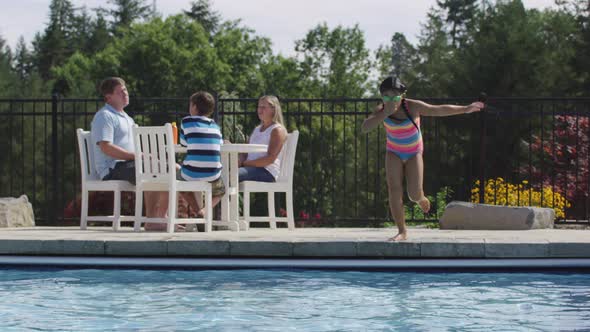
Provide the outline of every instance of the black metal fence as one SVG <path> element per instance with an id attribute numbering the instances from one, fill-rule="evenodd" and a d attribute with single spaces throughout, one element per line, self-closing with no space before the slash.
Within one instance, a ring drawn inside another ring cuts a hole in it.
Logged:
<path id="1" fill-rule="evenodd" d="M 433 213 L 424 216 L 412 203 L 407 203 L 406 215 L 413 220 L 437 220 L 450 200 L 478 201 L 487 203 L 548 206 L 556 208 L 560 221 L 588 223 L 590 208 L 588 167 L 590 163 L 590 98 L 495 98 L 488 101 L 486 112 L 448 117 L 423 117 L 422 123 L 425 151 L 425 169 L 424 190 L 433 200 Z M 311 223 L 324 223 L 332 225 L 377 225 L 389 221 L 387 186 L 384 173 L 385 135 L 383 127 L 363 135 L 360 130 L 364 118 L 373 111 L 379 100 L 373 99 L 284 99 L 281 103 L 288 130 L 300 130 L 295 170 L 295 202 L 296 218 Z M 38 225 L 54 225 L 78 221 L 63 212 L 80 194 L 80 171 L 75 132 L 76 128 L 89 129 L 94 113 L 104 104 L 98 99 L 61 99 L 55 96 L 50 99 L 0 99 L 0 147 L 2 154 L 0 165 L 0 197 L 26 194 L 33 205 Z M 242 143 L 259 121 L 256 114 L 257 99 L 218 99 L 215 118 L 222 127 L 224 138 Z M 141 125 L 156 125 L 179 120 L 188 114 L 188 99 L 170 98 L 133 99 L 126 110 Z M 468 104 L 472 99 L 423 99 L 430 103 Z"/>

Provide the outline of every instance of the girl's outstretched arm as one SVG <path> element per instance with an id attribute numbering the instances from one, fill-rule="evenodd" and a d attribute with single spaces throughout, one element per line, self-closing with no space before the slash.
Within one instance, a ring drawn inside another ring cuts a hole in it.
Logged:
<path id="1" fill-rule="evenodd" d="M 453 105 L 433 105 L 417 100 L 407 100 L 411 104 L 410 108 L 415 110 L 422 116 L 449 116 L 469 113 L 481 111 L 484 106 L 483 102 L 475 102 L 465 106 Z"/>

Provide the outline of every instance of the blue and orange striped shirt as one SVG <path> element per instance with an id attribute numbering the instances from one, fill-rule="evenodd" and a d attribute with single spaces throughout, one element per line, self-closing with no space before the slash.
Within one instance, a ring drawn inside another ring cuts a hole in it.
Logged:
<path id="1" fill-rule="evenodd" d="M 188 181 L 214 181 L 220 177 L 222 168 L 220 150 L 223 143 L 222 134 L 218 125 L 210 118 L 203 116 L 188 116 L 182 119 L 180 130 L 180 144 L 187 147 L 187 153 L 182 165 L 181 176 Z"/>

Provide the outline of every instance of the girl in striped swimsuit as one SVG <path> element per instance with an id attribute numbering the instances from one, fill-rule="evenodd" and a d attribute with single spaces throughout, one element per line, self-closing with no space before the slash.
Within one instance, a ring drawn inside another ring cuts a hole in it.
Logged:
<path id="1" fill-rule="evenodd" d="M 408 194 L 411 201 L 416 202 L 426 214 L 430 209 L 430 202 L 423 193 L 423 144 L 420 123 L 420 116 L 446 116 L 469 113 L 479 111 L 485 106 L 482 102 L 475 102 L 467 106 L 447 105 L 431 105 L 418 100 L 405 99 L 406 86 L 396 77 L 388 77 L 380 84 L 380 92 L 384 102 L 364 121 L 362 128 L 363 134 L 383 123 L 387 134 L 386 157 L 386 173 L 388 188 L 390 210 L 398 228 L 398 234 L 390 239 L 394 241 L 407 240 L 407 234 L 403 204 L 403 179 L 405 175 Z"/>

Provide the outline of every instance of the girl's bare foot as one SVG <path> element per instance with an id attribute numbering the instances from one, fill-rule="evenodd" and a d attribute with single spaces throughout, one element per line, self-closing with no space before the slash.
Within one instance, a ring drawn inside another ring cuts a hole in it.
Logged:
<path id="1" fill-rule="evenodd" d="M 422 197 L 417 203 L 425 214 L 429 212 L 430 208 L 430 202 L 427 197 Z"/>
<path id="2" fill-rule="evenodd" d="M 405 230 L 404 232 L 400 232 L 395 236 L 389 239 L 389 241 L 391 241 L 395 242 L 407 240 L 407 233 Z"/>

